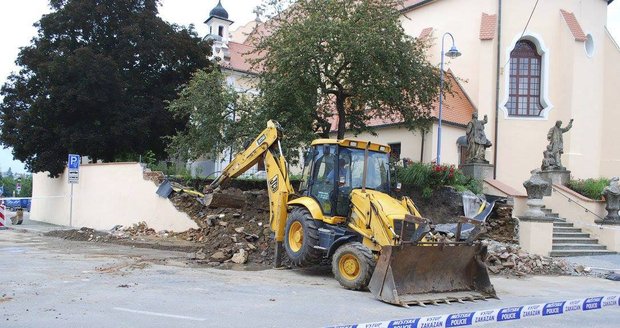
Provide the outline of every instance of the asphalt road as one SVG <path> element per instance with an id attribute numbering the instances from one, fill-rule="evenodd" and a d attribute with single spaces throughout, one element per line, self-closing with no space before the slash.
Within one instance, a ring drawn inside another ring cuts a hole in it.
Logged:
<path id="1" fill-rule="evenodd" d="M 540 276 L 516 279 L 494 277 L 492 281 L 501 299 L 447 305 L 404 308 L 385 304 L 376 300 L 367 292 L 353 292 L 342 289 L 332 277 L 328 269 L 243 271 L 225 270 L 193 266 L 184 253 L 141 249 L 107 244 L 75 242 L 41 236 L 34 231 L 2 230 L 0 236 L 0 327 L 322 327 L 331 325 L 360 323 L 482 310 L 596 296 L 620 294 L 620 282 L 590 277 L 552 277 Z M 617 327 L 620 311 L 620 307 L 558 316 L 529 319 L 496 326 L 501 327 Z"/>

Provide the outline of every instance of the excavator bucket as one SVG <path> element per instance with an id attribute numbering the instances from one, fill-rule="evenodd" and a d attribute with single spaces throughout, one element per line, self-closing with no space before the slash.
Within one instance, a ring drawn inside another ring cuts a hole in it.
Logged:
<path id="1" fill-rule="evenodd" d="M 436 243 L 423 245 L 407 244 L 383 247 L 368 287 L 375 297 L 387 303 L 405 306 L 456 302 L 497 297 L 489 277 L 484 261 L 486 254 L 486 247 L 479 244 L 447 244 Z"/>
<path id="2" fill-rule="evenodd" d="M 157 195 L 164 198 L 168 198 L 173 191 L 173 190 L 172 186 L 169 180 L 165 179 L 158 187 L 157 192 L 156 190 Z"/>

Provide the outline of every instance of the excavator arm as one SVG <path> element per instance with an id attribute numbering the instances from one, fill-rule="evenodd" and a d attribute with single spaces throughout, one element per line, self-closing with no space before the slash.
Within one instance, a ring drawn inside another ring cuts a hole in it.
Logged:
<path id="1" fill-rule="evenodd" d="M 282 129 L 278 122 L 271 120 L 267 122 L 267 128 L 260 133 L 243 151 L 237 154 L 208 187 L 205 194 L 205 205 L 210 205 L 213 191 L 223 183 L 242 174 L 264 158 L 267 176 L 268 190 L 270 205 L 270 228 L 275 234 L 277 254 L 280 248 L 281 249 L 287 217 L 287 204 L 289 197 L 294 191 L 290 181 L 287 163 L 283 155 L 280 143 L 282 136 Z"/>
<path id="2" fill-rule="evenodd" d="M 281 157 L 280 139 L 282 136 L 282 129 L 278 122 L 271 120 L 267 124 L 267 128 L 260 133 L 244 150 L 236 155 L 233 159 L 221 172 L 219 176 L 209 185 L 210 189 L 215 189 L 231 178 L 235 178 L 244 173 L 258 162 L 267 151 L 274 146 L 277 145 Z"/>

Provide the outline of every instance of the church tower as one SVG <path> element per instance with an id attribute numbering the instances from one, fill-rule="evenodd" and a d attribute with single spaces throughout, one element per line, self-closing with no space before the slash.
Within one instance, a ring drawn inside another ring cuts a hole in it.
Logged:
<path id="1" fill-rule="evenodd" d="M 233 21 L 229 20 L 229 16 L 228 13 L 221 4 L 221 0 L 219 0 L 217 5 L 210 11 L 208 19 L 204 23 L 209 27 L 209 34 L 204 39 L 213 40 L 213 50 L 211 59 L 218 58 L 225 61 L 229 61 L 229 54 L 228 43 L 230 38 L 229 29 Z"/>

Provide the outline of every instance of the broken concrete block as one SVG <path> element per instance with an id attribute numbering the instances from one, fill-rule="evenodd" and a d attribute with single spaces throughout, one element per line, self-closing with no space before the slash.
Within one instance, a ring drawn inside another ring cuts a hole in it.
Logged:
<path id="1" fill-rule="evenodd" d="M 225 253 L 221 251 L 219 251 L 211 255 L 211 259 L 217 260 L 218 261 L 222 261 L 226 259 L 227 257 Z"/>
<path id="2" fill-rule="evenodd" d="M 248 252 L 243 249 L 241 249 L 236 253 L 234 254 L 231 260 L 232 260 L 232 262 L 239 264 L 243 264 L 247 262 L 248 256 Z"/>

